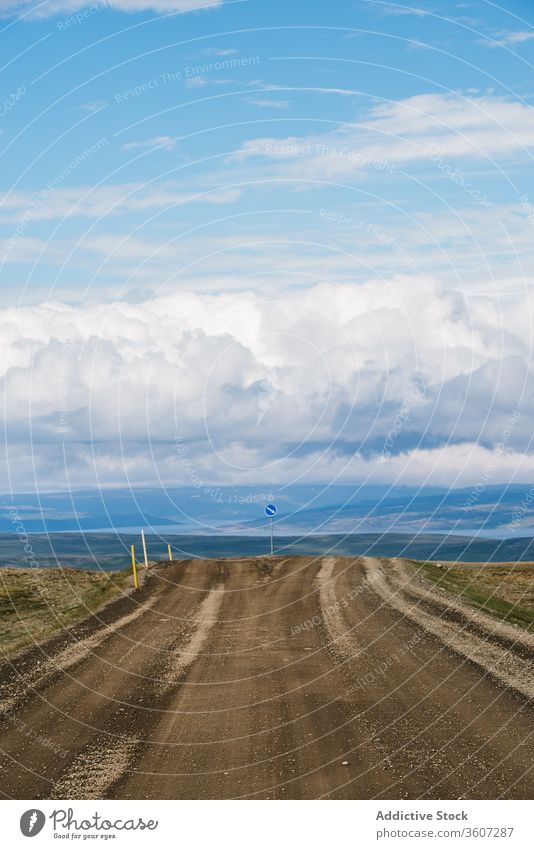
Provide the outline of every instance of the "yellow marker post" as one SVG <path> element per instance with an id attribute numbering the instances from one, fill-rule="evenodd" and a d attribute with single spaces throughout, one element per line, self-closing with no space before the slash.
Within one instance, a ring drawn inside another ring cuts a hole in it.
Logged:
<path id="1" fill-rule="evenodd" d="M 136 563 L 135 554 L 135 548 L 133 544 L 132 543 L 131 547 L 132 571 L 133 569 L 134 584 L 135 588 L 138 588 L 138 583 Z"/>
<path id="2" fill-rule="evenodd" d="M 171 547 L 170 543 L 167 543 L 167 550 L 169 553 L 169 559 L 171 562 L 172 564 L 172 554 Z"/>

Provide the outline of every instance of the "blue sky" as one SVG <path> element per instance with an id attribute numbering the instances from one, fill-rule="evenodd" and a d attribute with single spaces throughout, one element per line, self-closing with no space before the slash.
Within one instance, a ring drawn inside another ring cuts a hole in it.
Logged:
<path id="1" fill-rule="evenodd" d="M 184 0 L 124 0 L 99 4 L 54 0 L 40 4 L 0 0 L 3 92 L 0 107 L 0 232 L 2 381 L 7 448 L 4 475 L 12 488 L 172 483 L 226 484 L 363 482 L 461 486 L 532 479 L 531 289 L 534 223 L 534 143 L 533 10 L 530 3 L 400 3 L 370 2 L 298 3 L 220 2 L 207 7 Z"/>

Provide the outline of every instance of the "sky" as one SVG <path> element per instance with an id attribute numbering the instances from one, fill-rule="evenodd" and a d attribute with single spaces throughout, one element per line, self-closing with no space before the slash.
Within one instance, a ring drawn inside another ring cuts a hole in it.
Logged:
<path id="1" fill-rule="evenodd" d="M 0 99 L 0 372 L 5 449 L 0 466 L 5 492 L 91 487 L 164 485 L 265 487 L 295 484 L 478 487 L 505 482 L 530 483 L 534 474 L 532 349 L 534 226 L 534 8 L 531 2 L 394 3 L 369 0 L 294 3 L 252 0 L 90 0 L 0 1 L 2 95 Z"/>

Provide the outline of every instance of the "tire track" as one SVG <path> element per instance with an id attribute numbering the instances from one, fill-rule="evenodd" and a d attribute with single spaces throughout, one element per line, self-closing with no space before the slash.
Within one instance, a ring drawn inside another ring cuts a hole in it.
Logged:
<path id="1" fill-rule="evenodd" d="M 33 663 L 18 680 L 27 686 L 14 708 L 3 713 L 10 725 L 0 730 L 0 767 L 6 791 L 21 798 L 53 798 L 53 794 L 77 794 L 78 798 L 91 797 L 94 776 L 101 770 L 108 777 L 98 783 L 94 798 L 106 796 L 124 772 L 133 768 L 136 753 L 151 735 L 153 726 L 169 708 L 173 686 L 165 686 L 165 695 L 160 694 L 160 685 L 168 673 L 169 659 L 188 646 L 198 627 L 199 612 L 213 585 L 221 583 L 221 571 L 216 563 L 200 570 L 194 563 L 177 563 L 154 572 L 150 594 L 142 606 L 121 615 L 76 643 L 61 647 L 47 659 L 47 668 L 37 662 L 35 649 L 29 659 Z M 28 746 L 26 727 L 34 729 L 32 746 Z"/>
<path id="2" fill-rule="evenodd" d="M 48 657 L 46 661 L 37 664 L 21 678 L 13 682 L 6 690 L 12 693 L 0 701 L 0 712 L 12 711 L 19 704 L 23 701 L 29 691 L 34 691 L 50 683 L 56 675 L 66 672 L 92 654 L 96 648 L 100 647 L 110 638 L 117 635 L 121 629 L 127 626 L 144 616 L 146 612 L 153 609 L 156 599 L 151 599 L 134 611 L 125 615 L 111 624 L 105 626 L 90 636 L 68 646 L 53 656 Z"/>
<path id="3" fill-rule="evenodd" d="M 338 599 L 334 574 L 336 562 L 336 557 L 324 557 L 322 561 L 322 565 L 316 580 L 319 591 L 320 608 L 323 620 L 329 635 L 336 648 L 352 659 L 357 656 L 359 648 L 352 630 L 347 628 L 340 613 L 342 602 Z"/>
<path id="4" fill-rule="evenodd" d="M 197 625 L 186 644 L 177 648 L 171 655 L 164 669 L 159 686 L 159 693 L 163 695 L 180 681 L 189 668 L 199 656 L 206 642 L 212 627 L 216 621 L 223 601 L 224 593 L 223 583 L 212 588 L 205 599 L 200 604 L 198 610 L 194 617 Z"/>
<path id="5" fill-rule="evenodd" d="M 390 561 L 388 572 L 391 576 L 391 582 L 406 596 L 422 603 L 433 612 L 432 608 L 436 608 L 450 620 L 454 617 L 456 623 L 473 631 L 485 638 L 503 644 L 517 652 L 521 652 L 530 660 L 534 654 L 534 635 L 510 623 L 503 621 L 454 597 L 449 592 L 436 590 L 426 579 L 416 572 L 414 567 L 401 561 Z"/>
<path id="6" fill-rule="evenodd" d="M 404 585 L 412 576 L 407 576 L 406 580 L 400 579 L 392 572 L 386 573 L 378 560 L 364 556 L 364 566 L 367 579 L 372 580 L 375 591 L 386 604 L 419 626 L 427 633 L 435 637 L 448 648 L 480 667 L 500 683 L 515 690 L 528 699 L 534 698 L 534 670 L 532 662 L 491 641 L 491 631 L 484 637 L 447 621 L 441 616 L 432 613 L 410 600 L 405 594 Z M 476 611 L 470 612 L 467 607 L 462 607 L 462 612 L 465 619 L 481 622 L 487 619 L 487 625 L 492 627 L 499 626 L 502 631 L 508 627 Z M 426 591 L 421 591 L 420 599 L 428 598 Z M 461 607 L 451 600 L 451 606 Z M 439 602 L 443 606 L 443 598 L 438 598 Z"/>
<path id="7" fill-rule="evenodd" d="M 177 636 L 171 632 L 161 650 L 164 657 L 159 668 L 152 668 L 152 678 L 138 687 L 136 692 L 129 697 L 130 705 L 118 708 L 106 729 L 106 735 L 111 735 L 113 729 L 122 736 L 108 742 L 95 740 L 81 750 L 51 789 L 49 798 L 90 799 L 107 798 L 114 784 L 134 767 L 137 756 L 142 749 L 148 729 L 140 714 L 141 704 L 157 704 L 161 709 L 165 703 L 160 700 L 179 684 L 185 673 L 201 652 L 222 603 L 224 592 L 223 585 L 219 584 L 211 589 L 188 620 L 187 632 Z M 142 739 L 122 734 L 120 730 L 125 724 L 142 729 Z M 159 713 L 152 720 L 157 723 Z"/>
<path id="8" fill-rule="evenodd" d="M 97 743 L 85 747 L 53 786 L 49 795 L 49 799 L 100 799 L 105 798 L 109 790 L 129 768 L 133 760 L 135 751 L 138 745 L 135 739 L 124 737 L 107 746 Z"/>

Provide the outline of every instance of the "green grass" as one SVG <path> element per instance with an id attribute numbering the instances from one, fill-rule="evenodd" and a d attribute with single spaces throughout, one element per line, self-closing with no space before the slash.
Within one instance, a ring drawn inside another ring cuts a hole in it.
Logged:
<path id="1" fill-rule="evenodd" d="M 0 655 L 9 655 L 27 645 L 42 641 L 96 609 L 105 602 L 122 591 L 130 575 L 126 572 L 94 572 L 71 569 L 18 569 L 2 568 L 0 572 Z"/>
<path id="2" fill-rule="evenodd" d="M 503 621 L 518 625 L 530 631 L 534 631 L 534 566 L 530 564 L 444 564 L 440 567 L 431 562 L 408 561 L 422 570 L 422 574 L 440 588 L 478 609 L 490 614 Z"/>

